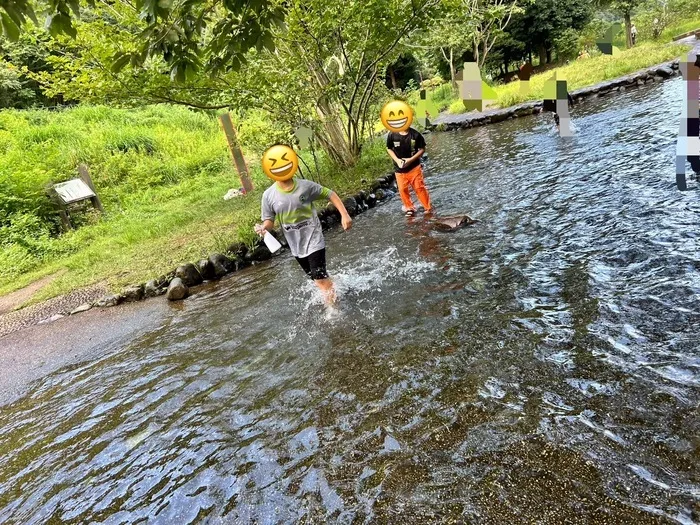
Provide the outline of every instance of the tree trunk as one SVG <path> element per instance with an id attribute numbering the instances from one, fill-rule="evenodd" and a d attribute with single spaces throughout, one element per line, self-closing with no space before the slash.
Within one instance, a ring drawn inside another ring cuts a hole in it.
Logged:
<path id="1" fill-rule="evenodd" d="M 450 70 L 452 86 L 455 93 L 459 92 L 458 91 L 458 87 L 456 79 L 456 72 L 454 62 L 453 50 L 454 49 L 450 48 L 449 61 Z"/>
<path id="2" fill-rule="evenodd" d="M 546 54 L 546 50 L 545 46 L 541 44 L 539 47 L 539 60 L 540 66 L 544 65 L 546 63 L 546 59 L 547 55 Z"/>
<path id="3" fill-rule="evenodd" d="M 631 14 L 629 10 L 624 13 L 624 17 L 626 29 L 626 37 L 627 47 L 628 49 L 632 47 L 631 26 Z"/>
<path id="4" fill-rule="evenodd" d="M 551 48 L 547 48 L 546 53 L 547 62 L 548 64 L 551 63 L 552 59 L 552 50 Z"/>
<path id="5" fill-rule="evenodd" d="M 322 148 L 333 162 L 343 167 L 352 167 L 359 157 L 359 152 L 351 143 L 351 137 L 344 131 L 339 109 L 328 98 L 325 92 L 330 81 L 322 67 L 306 55 L 304 48 L 299 44 L 299 49 L 310 73 L 316 88 L 315 90 L 317 95 L 316 110 L 323 132 L 318 134 L 318 139 Z"/>
<path id="6" fill-rule="evenodd" d="M 391 84 L 393 89 L 397 89 L 397 84 L 393 67 L 394 66 L 390 65 L 388 67 L 389 77 L 390 75 Z"/>

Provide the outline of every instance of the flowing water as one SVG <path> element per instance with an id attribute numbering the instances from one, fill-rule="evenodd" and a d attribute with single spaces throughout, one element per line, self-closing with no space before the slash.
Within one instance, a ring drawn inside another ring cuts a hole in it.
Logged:
<path id="1" fill-rule="evenodd" d="M 564 140 L 554 133 L 551 114 L 460 132 L 428 135 L 427 182 L 439 214 L 467 212 L 482 222 L 454 233 L 433 232 L 421 217 L 408 221 L 401 215 L 399 199 L 357 217 L 353 231 L 328 233 L 329 269 L 338 277 L 343 309 L 329 320 L 312 287 L 289 255 L 236 274 L 177 306 L 150 333 L 115 345 L 98 359 L 55 373 L 34 385 L 31 394 L 0 409 L 0 523 L 464 523 L 700 523 L 700 244 L 700 199 L 697 192 L 675 190 L 674 157 L 682 84 L 676 80 L 574 108 L 575 136 Z"/>

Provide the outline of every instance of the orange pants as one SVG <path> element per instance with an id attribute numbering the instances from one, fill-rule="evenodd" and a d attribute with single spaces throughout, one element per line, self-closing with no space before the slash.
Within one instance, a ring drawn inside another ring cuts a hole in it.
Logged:
<path id="1" fill-rule="evenodd" d="M 396 177 L 399 193 L 404 206 L 407 210 L 415 210 L 413 202 L 409 191 L 409 187 L 413 187 L 415 193 L 421 203 L 426 211 L 431 211 L 431 203 L 429 194 L 424 182 L 422 166 L 420 164 L 408 172 L 404 173 L 395 173 Z"/>

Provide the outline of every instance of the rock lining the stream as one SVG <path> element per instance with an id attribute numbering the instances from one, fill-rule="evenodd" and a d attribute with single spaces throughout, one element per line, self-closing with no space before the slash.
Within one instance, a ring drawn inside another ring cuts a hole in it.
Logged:
<path id="1" fill-rule="evenodd" d="M 183 282 L 181 278 L 175 277 L 170 283 L 167 290 L 166 295 L 167 299 L 171 301 L 175 301 L 185 299 L 189 294 L 189 288 Z"/>
<path id="2" fill-rule="evenodd" d="M 209 262 L 212 268 L 213 276 L 214 279 L 219 279 L 225 275 L 230 272 L 235 271 L 236 266 L 235 261 L 233 261 L 224 255 L 219 253 L 213 253 L 209 258 Z"/>
<path id="3" fill-rule="evenodd" d="M 147 282 L 144 287 L 144 292 L 145 298 L 149 298 L 158 296 L 164 294 L 166 291 L 166 287 L 159 285 L 158 281 L 154 279 Z"/>
<path id="4" fill-rule="evenodd" d="M 214 277 L 214 268 L 210 260 L 211 259 L 203 259 L 197 262 L 196 267 L 204 281 L 211 281 Z"/>
<path id="5" fill-rule="evenodd" d="M 530 101 L 506 108 L 487 110 L 483 112 L 473 112 L 462 114 L 441 114 L 432 122 L 429 128 L 432 131 L 448 131 L 482 126 L 539 113 L 542 106 L 542 101 Z M 650 67 L 631 74 L 572 91 L 569 93 L 578 103 L 587 98 L 600 98 L 616 92 L 622 92 L 651 82 L 660 81 L 679 75 L 679 59 Z"/>
<path id="6" fill-rule="evenodd" d="M 197 285 L 203 282 L 202 276 L 197 269 L 194 264 L 190 263 L 179 265 L 175 272 L 175 277 L 179 278 L 185 286 L 189 287 Z"/>
<path id="7" fill-rule="evenodd" d="M 123 290 L 122 295 L 124 302 L 134 302 L 139 301 L 144 298 L 144 286 L 145 285 L 141 284 L 129 286 Z"/>
<path id="8" fill-rule="evenodd" d="M 209 258 L 200 260 L 196 263 L 183 263 L 169 273 L 147 282 L 126 287 L 121 294 L 108 294 L 89 304 L 90 307 L 106 308 L 116 306 L 124 302 L 131 302 L 164 295 L 169 301 L 185 300 L 191 293 L 190 288 L 200 285 L 205 281 L 218 280 L 229 274 L 254 264 L 269 260 L 273 256 L 260 238 L 251 249 L 243 243 L 237 242 L 229 245 L 225 253 L 213 253 Z M 374 207 L 395 195 L 395 176 L 393 172 L 369 182 L 362 180 L 367 189 L 345 198 L 344 202 L 350 214 L 354 216 Z M 330 202 L 327 207 L 317 212 L 324 231 L 340 222 L 340 214 Z M 282 232 L 277 230 L 272 233 L 284 247 L 275 256 L 289 247 Z M 76 314 L 88 310 L 87 306 L 64 312 Z"/>
<path id="9" fill-rule="evenodd" d="M 612 93 L 663 80 L 679 75 L 679 61 L 675 60 L 644 69 L 632 74 L 573 91 L 569 94 L 579 103 L 586 98 L 602 97 Z M 429 131 L 446 131 L 480 126 L 540 113 L 542 101 L 531 101 L 507 108 L 491 110 L 485 112 L 454 115 L 444 114 L 438 116 L 429 128 Z M 134 286 L 142 290 L 142 294 L 130 295 L 138 300 L 165 294 L 170 298 L 181 293 L 181 284 L 185 289 L 185 298 L 189 293 L 189 288 L 176 275 L 179 270 L 198 284 L 204 281 L 203 273 L 209 276 L 208 266 L 203 258 L 199 263 L 199 267 L 187 262 L 165 276 Z M 237 271 L 254 263 L 269 259 L 271 254 L 259 239 L 250 254 L 247 245 L 239 242 L 231 244 L 225 254 L 213 254 L 208 260 L 214 270 L 213 279 L 219 279 L 229 273 Z M 356 205 L 355 212 L 360 213 L 372 208 L 395 195 L 395 176 L 393 172 L 371 181 L 361 180 L 368 190 L 351 197 Z M 330 205 L 318 213 L 324 231 L 340 222 L 340 214 Z M 6 330 L 0 323 L 0 336 L 39 322 L 45 322 L 72 312 L 67 308 L 62 308 L 63 313 L 40 321 L 35 315 L 16 327 L 10 322 Z M 125 301 L 125 295 L 109 294 L 91 303 L 95 307 L 113 307 Z M 287 247 L 286 238 L 279 232 L 273 232 L 284 248 L 279 253 Z M 62 301 L 72 293 L 59 297 L 54 301 Z M 171 287 L 179 289 L 169 294 Z M 26 309 L 3 316 L 18 314 Z M 46 309 L 42 304 L 34 307 Z"/>
<path id="10" fill-rule="evenodd" d="M 100 307 L 110 307 L 115 306 L 121 303 L 123 299 L 120 295 L 111 294 L 103 297 L 95 302 L 93 306 Z"/>

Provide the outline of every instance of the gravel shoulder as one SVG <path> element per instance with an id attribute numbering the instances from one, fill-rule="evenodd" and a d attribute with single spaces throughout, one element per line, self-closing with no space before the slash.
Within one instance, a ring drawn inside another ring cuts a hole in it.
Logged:
<path id="1" fill-rule="evenodd" d="M 90 304 L 109 293 L 109 289 L 102 285 L 95 285 L 90 287 L 79 289 L 64 295 L 18 310 L 14 310 L 29 299 L 40 287 L 29 291 L 25 289 L 19 290 L 20 294 L 16 292 L 0 299 L 4 299 L 5 311 L 0 310 L 0 337 L 22 330 L 32 325 L 36 325 L 53 317 L 59 315 L 67 316 L 71 312 L 80 306 L 89 303 Z"/>

